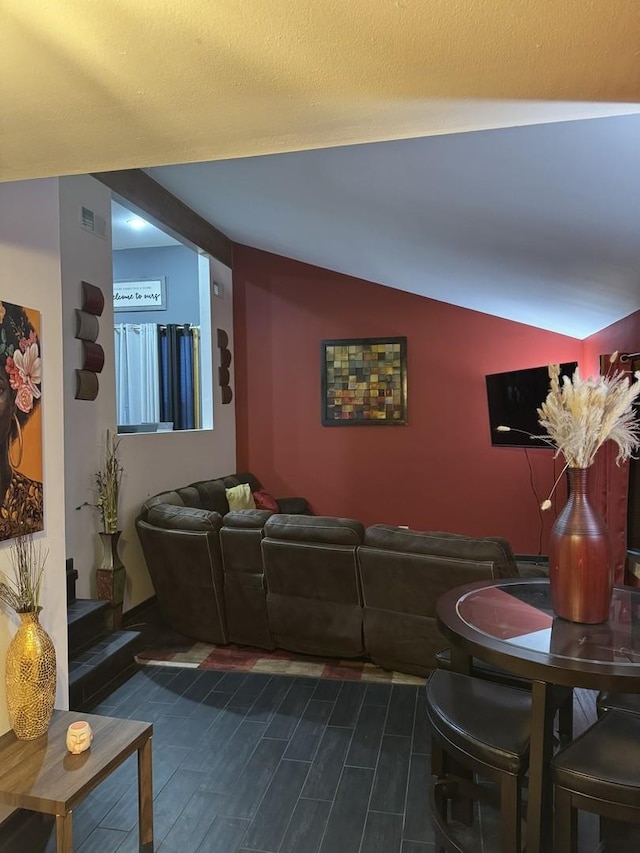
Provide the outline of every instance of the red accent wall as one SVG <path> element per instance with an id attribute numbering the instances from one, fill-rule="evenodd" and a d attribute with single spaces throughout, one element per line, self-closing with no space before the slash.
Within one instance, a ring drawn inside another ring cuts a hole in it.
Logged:
<path id="1" fill-rule="evenodd" d="M 599 453 L 594 466 L 595 472 L 591 480 L 595 508 L 604 517 L 609 529 L 611 541 L 616 583 L 624 583 L 624 570 L 628 545 L 627 514 L 629 495 L 629 463 L 625 463 L 619 467 L 614 462 L 617 448 L 610 442 L 608 448 L 606 443 Z M 583 343 L 585 367 L 588 373 L 594 374 L 599 371 L 599 360 L 601 355 L 610 355 L 617 350 L 620 354 L 640 352 L 640 310 L 585 339 Z"/>
<path id="2" fill-rule="evenodd" d="M 640 310 L 639 310 L 584 340 L 583 344 L 584 348 L 583 354 L 585 370 L 589 375 L 597 375 L 599 371 L 599 356 L 605 354 L 611 354 L 617 350 L 621 353 L 630 352 L 640 352 Z"/>
<path id="3" fill-rule="evenodd" d="M 491 447 L 484 376 L 489 373 L 582 359 L 583 344 L 579 340 L 388 288 L 243 246 L 234 247 L 234 335 L 238 470 L 252 470 L 275 496 L 304 495 L 316 513 L 357 518 L 366 524 L 385 523 L 471 534 L 506 536 L 518 553 L 545 553 L 547 536 L 554 514 L 540 514 L 530 480 L 543 500 L 562 466 L 549 451 Z M 322 427 L 320 420 L 320 343 L 323 338 L 398 336 L 408 337 L 408 427 Z M 565 499 L 559 494 L 557 506 L 562 507 Z"/>

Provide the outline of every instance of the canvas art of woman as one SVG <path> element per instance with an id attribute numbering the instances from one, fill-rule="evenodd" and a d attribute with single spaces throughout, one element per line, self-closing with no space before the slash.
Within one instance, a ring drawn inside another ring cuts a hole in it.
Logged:
<path id="1" fill-rule="evenodd" d="M 19 534 L 43 530 L 43 493 L 42 482 L 23 473 L 22 467 L 26 462 L 27 450 L 34 450 L 39 464 L 30 466 L 41 476 L 41 437 L 39 428 L 33 435 L 25 436 L 25 429 L 39 406 L 42 392 L 41 371 L 42 362 L 39 336 L 25 309 L 12 303 L 0 301 L 0 539 L 10 538 Z M 27 447 L 28 442 L 36 446 L 32 448 Z"/>

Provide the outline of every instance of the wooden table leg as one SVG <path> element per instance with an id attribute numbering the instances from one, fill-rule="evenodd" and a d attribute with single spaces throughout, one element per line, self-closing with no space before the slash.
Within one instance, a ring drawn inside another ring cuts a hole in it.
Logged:
<path id="1" fill-rule="evenodd" d="M 546 853 L 552 849 L 552 805 L 551 762 L 553 751 L 553 723 L 555 711 L 553 700 L 553 690 L 546 683 L 534 681 L 532 689 L 532 708 L 530 754 L 528 801 L 527 810 L 526 845 L 527 853 Z"/>
<path id="2" fill-rule="evenodd" d="M 56 853 L 73 853 L 72 813 L 71 811 L 64 815 L 56 815 Z"/>
<path id="3" fill-rule="evenodd" d="M 474 813 L 473 801 L 467 797 L 459 796 L 452 801 L 451 810 L 452 818 L 468 826 L 472 824 Z M 472 663 L 472 659 L 470 655 L 455 646 L 451 646 L 451 670 L 458 673 L 466 675 L 471 675 Z M 457 776 L 464 780 L 473 781 L 473 773 L 460 765 L 456 765 L 454 761 L 454 771 Z"/>
<path id="4" fill-rule="evenodd" d="M 151 737 L 138 749 L 138 782 L 139 804 L 139 846 L 141 853 L 153 853 L 154 848 L 153 835 L 153 795 L 152 772 L 152 738 Z"/>
<path id="5" fill-rule="evenodd" d="M 451 656 L 451 671 L 466 675 L 471 675 L 472 667 L 472 658 L 468 653 L 453 645 L 450 650 Z"/>

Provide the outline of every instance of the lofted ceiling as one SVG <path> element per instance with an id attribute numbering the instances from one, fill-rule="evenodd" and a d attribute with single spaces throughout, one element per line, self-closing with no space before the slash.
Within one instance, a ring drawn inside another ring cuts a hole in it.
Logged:
<path id="1" fill-rule="evenodd" d="M 439 300 L 582 338 L 640 309 L 640 115 L 513 128 L 150 169 L 153 178 L 180 197 L 234 241 Z"/>
<path id="2" fill-rule="evenodd" d="M 81 0 L 5 0 L 0 6 L 0 180 L 8 180 L 141 167 L 235 239 L 368 279 L 582 337 L 639 307 L 638 114 L 640 110 L 640 4 L 635 0 L 508 0 L 215 0 L 145 0 L 98 3 Z"/>

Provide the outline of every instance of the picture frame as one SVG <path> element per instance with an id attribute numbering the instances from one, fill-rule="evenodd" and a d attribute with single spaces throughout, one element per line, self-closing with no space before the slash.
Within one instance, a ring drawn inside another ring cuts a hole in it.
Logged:
<path id="1" fill-rule="evenodd" d="M 4 403 L 0 408 L 0 422 L 5 438 L 0 449 L 3 459 L 3 466 L 9 477 L 5 493 L 0 500 L 0 541 L 44 530 L 44 488 L 43 425 L 42 408 L 46 395 L 46 349 L 43 357 L 41 333 L 42 318 L 39 310 L 4 300 L 0 301 L 0 368 Z"/>
<path id="2" fill-rule="evenodd" d="M 132 279 L 113 281 L 113 304 L 114 312 L 135 311 L 153 311 L 166 310 L 166 281 L 164 277 L 149 279 Z"/>
<path id="3" fill-rule="evenodd" d="M 403 336 L 388 337 L 322 340 L 321 345 L 321 421 L 324 426 L 402 426 L 407 424 L 407 338 Z"/>

